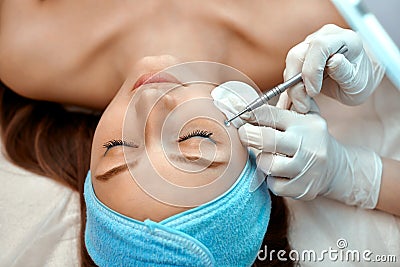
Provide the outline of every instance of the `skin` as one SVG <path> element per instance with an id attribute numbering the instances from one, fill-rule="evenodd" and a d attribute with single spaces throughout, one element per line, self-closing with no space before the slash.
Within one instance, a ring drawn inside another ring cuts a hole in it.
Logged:
<path id="1" fill-rule="evenodd" d="M 147 194 L 138 178 L 143 177 L 145 182 L 152 178 L 160 176 L 168 181 L 181 186 L 195 187 L 209 184 L 222 175 L 228 178 L 228 182 L 218 185 L 219 193 L 208 196 L 201 196 L 204 202 L 210 201 L 230 188 L 243 169 L 247 158 L 247 150 L 240 142 L 236 128 L 223 126 L 224 116 L 214 105 L 210 93 L 215 86 L 208 84 L 197 83 L 184 86 L 171 83 L 153 83 L 145 84 L 132 91 L 135 80 L 127 80 L 104 112 L 96 130 L 93 142 L 91 163 L 92 181 L 97 197 L 106 205 L 117 212 L 138 220 L 144 220 L 149 218 L 155 221 L 159 221 L 190 208 L 189 206 L 172 205 L 153 195 Z M 154 70 L 176 62 L 174 58 L 166 56 L 150 58 L 137 62 L 135 67 L 137 71 L 131 76 L 136 77 L 138 73 L 146 73 L 150 69 Z M 201 130 L 213 133 L 209 138 L 201 137 L 193 137 L 178 143 L 179 137 L 196 130 Z M 122 139 L 132 144 L 115 146 L 107 150 L 102 145 L 112 139 Z M 111 177 L 103 174 L 126 162 L 130 166 L 130 170 L 124 170 Z M 200 102 L 201 100 L 201 109 L 195 110 L 192 105 Z M 166 132 L 166 138 L 161 138 L 161 130 Z M 163 187 L 160 183 L 156 189 L 163 191 Z M 172 155 L 181 155 L 181 161 Z M 185 103 L 191 105 L 189 109 L 185 109 Z M 124 125 L 124 119 L 130 122 Z M 147 164 L 148 158 L 153 164 Z M 168 122 L 168 115 L 173 117 Z M 177 85 L 172 91 L 168 89 Z M 204 110 L 209 111 L 205 117 Z M 153 62 L 150 68 L 149 62 Z"/>
<path id="2" fill-rule="evenodd" d="M 3 0 L 0 3 L 0 78 L 6 85 L 19 94 L 30 98 L 103 109 L 108 105 L 116 93 L 127 80 L 130 74 L 135 72 L 135 62 L 148 61 L 146 69 L 154 65 L 149 56 L 172 55 L 181 61 L 206 60 L 220 62 L 234 67 L 246 73 L 264 91 L 281 82 L 287 53 L 290 48 L 324 25 L 330 23 L 343 27 L 348 26 L 329 1 L 309 0 L 299 5 L 295 0 L 269 1 L 201 1 L 141 1 L 137 0 L 112 2 L 103 0 L 95 1 L 61 1 Z M 379 209 L 399 215 L 399 208 L 395 200 L 398 191 L 394 185 L 398 184 L 396 172 L 399 168 L 399 163 L 389 159 L 383 159 L 384 167 L 381 190 L 378 205 Z"/>
<path id="3" fill-rule="evenodd" d="M 27 97 L 95 108 L 104 109 L 135 68 L 135 63 L 148 56 L 171 55 L 183 62 L 188 61 L 203 60 L 223 63 L 236 68 L 247 74 L 261 88 L 265 90 L 281 82 L 287 52 L 293 46 L 323 25 L 329 23 L 345 26 L 344 21 L 329 1 L 309 0 L 299 5 L 295 0 L 275 1 L 182 1 L 178 0 L 158 1 L 154 0 L 146 1 L 133 0 L 127 1 L 61 1 L 3 0 L 0 6 L 0 59 L 0 78 L 5 84 L 18 93 Z"/>

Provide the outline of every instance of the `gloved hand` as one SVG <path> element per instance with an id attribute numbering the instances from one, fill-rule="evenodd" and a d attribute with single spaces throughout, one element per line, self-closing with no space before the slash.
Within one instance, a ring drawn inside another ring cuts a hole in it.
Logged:
<path id="1" fill-rule="evenodd" d="M 368 55 L 359 36 L 354 31 L 341 28 L 335 25 L 326 25 L 316 32 L 310 35 L 301 43 L 293 47 L 289 52 L 286 59 L 286 68 L 284 73 L 285 81 L 300 72 L 302 72 L 303 82 L 289 89 L 286 94 L 282 94 L 278 106 L 288 109 L 291 102 L 298 112 L 305 113 L 310 110 L 310 99 L 320 93 L 322 85 L 322 92 L 327 95 L 334 98 L 343 103 L 349 105 L 358 105 L 365 101 L 376 88 L 380 82 L 384 74 L 384 67 L 374 60 L 372 56 Z M 343 54 L 334 54 L 344 44 L 349 50 Z M 324 69 L 329 76 L 323 83 Z"/>
<path id="2" fill-rule="evenodd" d="M 343 202 L 349 205 L 356 205 L 366 208 L 375 208 L 378 199 L 382 170 L 382 163 L 380 157 L 374 152 L 366 148 L 344 145 L 340 143 L 329 134 L 326 122 L 319 114 L 315 102 L 310 101 L 311 111 L 306 114 L 301 114 L 294 111 L 280 109 L 276 107 L 264 106 L 243 117 L 235 124 L 239 129 L 240 138 L 243 144 L 261 150 L 257 157 L 257 165 L 265 174 L 270 174 L 267 179 L 269 188 L 277 195 L 291 197 L 296 199 L 309 200 L 321 195 Z M 249 92 L 249 86 L 243 86 L 242 91 L 236 88 L 234 92 L 230 91 L 224 85 L 214 89 L 212 94 L 215 104 L 226 114 L 226 106 L 232 114 L 239 111 L 249 104 L 237 99 L 249 99 L 248 95 L 255 95 Z"/>

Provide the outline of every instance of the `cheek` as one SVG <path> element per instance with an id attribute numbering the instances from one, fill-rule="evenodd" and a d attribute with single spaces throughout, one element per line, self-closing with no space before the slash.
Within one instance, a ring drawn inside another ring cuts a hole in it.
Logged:
<path id="1" fill-rule="evenodd" d="M 227 167 L 226 163 L 218 163 L 216 167 L 214 153 L 207 153 L 205 148 L 200 148 L 201 152 L 200 153 L 198 148 L 194 149 L 182 149 L 182 153 L 169 153 L 156 148 L 150 148 L 148 154 L 152 167 L 159 178 L 167 181 L 177 186 L 188 187 L 197 187 L 206 185 L 214 181 L 223 171 Z"/>
<path id="2" fill-rule="evenodd" d="M 218 133 L 215 130 L 215 135 L 221 137 L 214 143 L 202 137 L 195 137 L 179 143 L 175 141 L 162 143 L 161 139 L 146 145 L 148 156 L 152 166 L 160 177 L 174 184 L 187 187 L 202 186 L 207 185 L 225 174 L 233 178 L 237 177 L 240 173 L 247 159 L 247 150 L 240 143 L 236 129 L 231 132 L 226 132 Z"/>
<path id="3" fill-rule="evenodd" d="M 217 154 L 221 154 L 224 150 L 211 141 L 201 137 L 195 137 L 190 140 L 178 143 L 178 153 L 182 155 L 189 160 L 196 160 L 202 158 L 206 159 L 210 161 L 220 160 Z"/>
<path id="4" fill-rule="evenodd" d="M 154 221 L 160 221 L 173 215 L 187 210 L 189 208 L 171 206 L 156 200 L 147 194 L 138 186 L 133 178 L 129 174 L 124 175 L 122 174 L 105 183 L 103 182 L 98 182 L 94 179 L 92 180 L 95 192 L 98 199 L 109 208 L 126 216 L 142 221 L 149 218 Z"/>
<path id="5" fill-rule="evenodd" d="M 234 127 L 230 126 L 231 127 L 226 127 L 229 136 L 231 149 L 235 153 L 243 153 L 247 154 L 247 150 L 240 140 L 239 134 L 238 130 Z"/>

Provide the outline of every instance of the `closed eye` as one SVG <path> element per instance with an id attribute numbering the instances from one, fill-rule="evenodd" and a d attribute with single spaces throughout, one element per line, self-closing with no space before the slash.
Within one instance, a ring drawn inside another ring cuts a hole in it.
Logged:
<path id="1" fill-rule="evenodd" d="M 123 140 L 120 140 L 115 139 L 108 141 L 102 145 L 104 146 L 102 147 L 106 148 L 104 155 L 112 148 L 118 146 L 124 146 L 129 147 L 136 148 L 140 147 L 138 145 L 132 142 L 127 141 Z"/>
<path id="2" fill-rule="evenodd" d="M 213 133 L 205 130 L 195 130 L 179 137 L 177 141 L 180 142 L 182 142 L 191 138 L 196 137 L 208 138 L 209 139 L 213 142 L 215 143 L 215 142 L 211 137 Z"/>

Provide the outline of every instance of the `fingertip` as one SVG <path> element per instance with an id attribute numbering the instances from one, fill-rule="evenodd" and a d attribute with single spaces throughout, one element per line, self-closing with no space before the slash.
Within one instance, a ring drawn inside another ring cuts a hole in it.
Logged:
<path id="1" fill-rule="evenodd" d="M 242 140 L 247 138 L 247 126 L 248 124 L 247 123 L 238 128 L 239 139 L 240 138 Z"/>
<path id="2" fill-rule="evenodd" d="M 267 183 L 268 187 L 275 195 L 280 196 L 281 196 L 284 191 L 285 184 L 286 182 L 284 178 L 279 178 L 271 176 L 268 176 L 266 180 L 267 180 Z"/>
<path id="3" fill-rule="evenodd" d="M 246 122 L 244 120 L 243 121 L 241 117 L 238 117 L 231 121 L 231 123 L 234 127 L 239 128 L 245 124 Z"/>
<path id="4" fill-rule="evenodd" d="M 259 169 L 260 169 L 268 176 L 272 175 L 271 174 L 271 170 L 273 162 L 273 155 L 270 153 L 259 153 L 256 159 L 256 163 Z"/>

